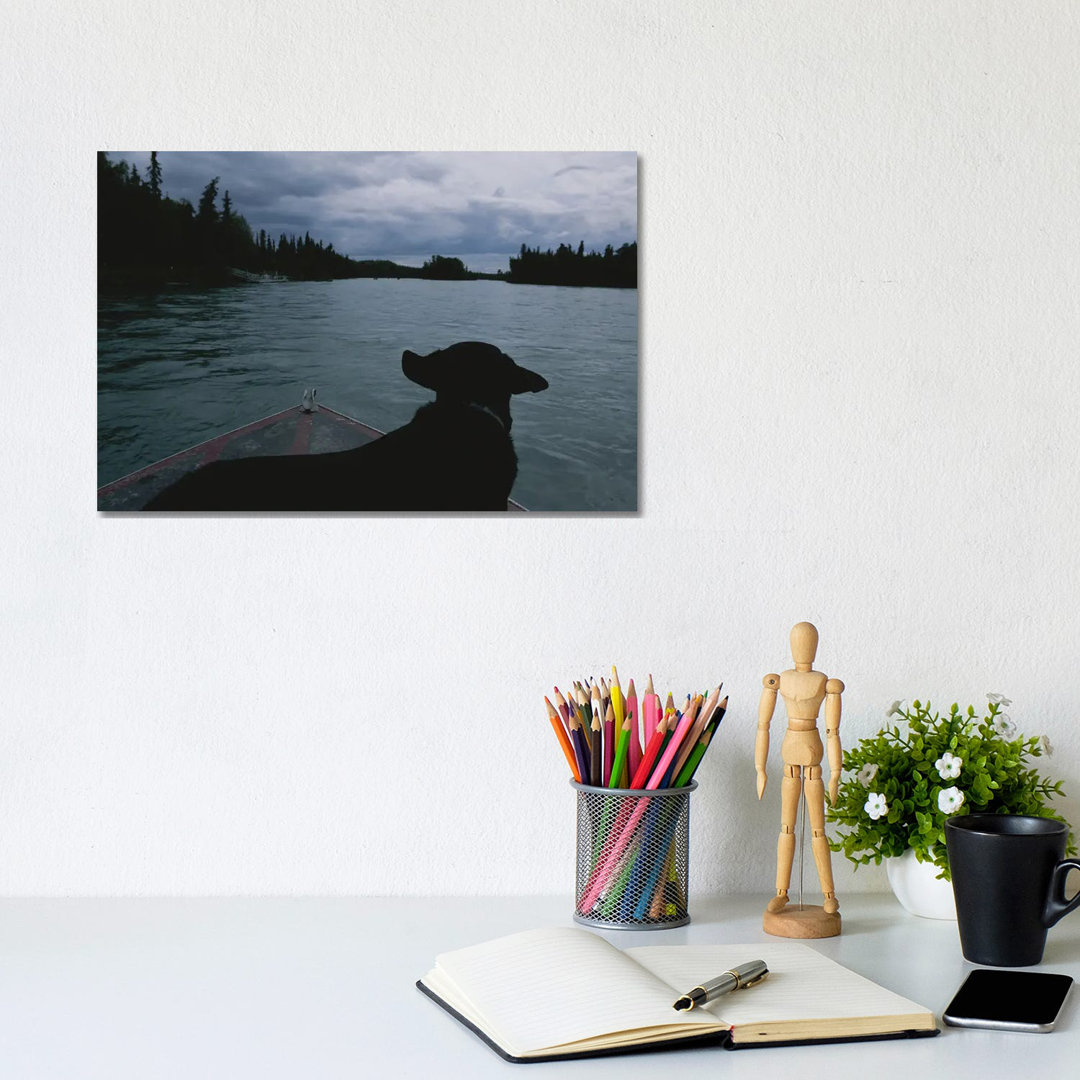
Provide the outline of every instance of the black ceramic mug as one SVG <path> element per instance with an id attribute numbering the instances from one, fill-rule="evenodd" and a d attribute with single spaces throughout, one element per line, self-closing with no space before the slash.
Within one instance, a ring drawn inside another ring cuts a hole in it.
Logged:
<path id="1" fill-rule="evenodd" d="M 1068 827 L 1055 819 L 1016 815 L 974 814 L 949 818 L 944 829 L 963 956 L 973 963 L 996 966 L 1024 966 L 1040 963 L 1048 929 L 1080 904 L 1080 893 L 1067 901 L 1064 886 L 1070 869 L 1080 870 L 1080 861 L 1064 858 Z"/>

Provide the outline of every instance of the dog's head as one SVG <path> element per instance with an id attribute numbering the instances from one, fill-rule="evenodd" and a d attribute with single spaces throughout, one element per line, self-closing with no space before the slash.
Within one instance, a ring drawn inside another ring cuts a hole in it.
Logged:
<path id="1" fill-rule="evenodd" d="M 511 426 L 509 400 L 512 395 L 528 392 L 539 392 L 548 388 L 548 381 L 535 372 L 520 366 L 495 346 L 484 342 L 461 342 L 423 356 L 406 349 L 402 357 L 402 372 L 412 381 L 436 392 L 436 401 L 474 403 L 490 408 L 503 422 L 508 431 Z"/>

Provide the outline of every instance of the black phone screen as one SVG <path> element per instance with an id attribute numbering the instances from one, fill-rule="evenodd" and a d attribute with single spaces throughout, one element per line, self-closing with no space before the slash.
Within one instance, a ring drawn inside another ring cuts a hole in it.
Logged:
<path id="1" fill-rule="evenodd" d="M 1046 1031 L 1053 1027 L 1073 981 L 1070 976 L 1052 973 L 1007 971 L 994 969 L 972 970 L 943 1015 L 944 1022 L 958 1026 L 999 1027 L 1021 1030 Z"/>

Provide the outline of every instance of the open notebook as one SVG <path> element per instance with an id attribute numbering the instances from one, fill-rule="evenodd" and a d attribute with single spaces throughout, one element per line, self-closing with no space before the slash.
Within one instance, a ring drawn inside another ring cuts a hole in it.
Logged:
<path id="1" fill-rule="evenodd" d="M 791 942 L 701 946 L 650 946 L 620 950 L 595 933 L 579 928 L 550 928 L 524 932 L 444 954 L 416 985 L 511 1061 L 534 1061 L 665 1048 L 660 1044 L 716 1043 L 731 1049 L 785 1043 L 924 1036 L 938 1033 L 933 1013 L 834 962 L 807 945 Z M 731 993 L 689 1013 L 674 1010 L 674 1001 L 688 990 L 732 967 L 756 959 L 764 959 L 771 973 L 760 985 Z"/>

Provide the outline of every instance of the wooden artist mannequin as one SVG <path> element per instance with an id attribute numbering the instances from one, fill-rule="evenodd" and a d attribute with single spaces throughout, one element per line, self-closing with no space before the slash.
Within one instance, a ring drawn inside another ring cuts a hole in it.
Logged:
<path id="1" fill-rule="evenodd" d="M 829 794 L 830 804 L 837 799 L 842 759 L 839 731 L 843 683 L 812 668 L 818 645 L 818 632 L 812 624 L 802 621 L 791 630 L 790 640 L 795 669 L 764 676 L 755 747 L 758 799 L 765 791 L 770 724 L 778 695 L 783 698 L 788 717 L 788 728 L 780 748 L 784 767 L 782 783 L 781 827 L 777 850 L 776 895 L 768 902 L 763 921 L 764 930 L 779 937 L 822 938 L 840 934 L 840 916 L 834 890 L 829 846 L 825 831 L 825 809 L 821 762 L 825 751 L 817 727 L 817 716 L 824 700 L 826 743 L 830 771 Z M 812 852 L 824 898 L 824 906 L 799 905 L 788 908 L 788 894 L 796 845 L 795 829 L 799 800 L 804 793 L 811 830 Z"/>

